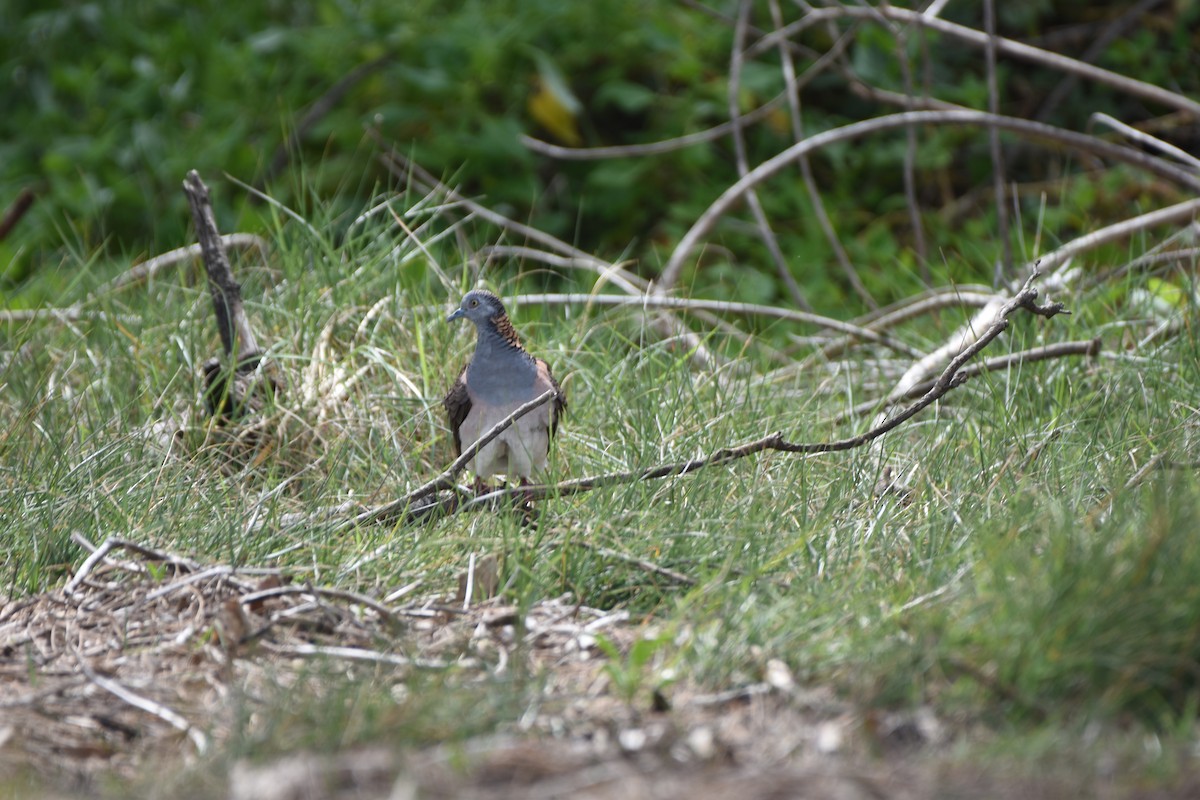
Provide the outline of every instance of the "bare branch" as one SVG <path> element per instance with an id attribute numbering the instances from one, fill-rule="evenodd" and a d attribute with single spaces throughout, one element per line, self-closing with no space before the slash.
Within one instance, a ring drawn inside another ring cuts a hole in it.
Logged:
<path id="1" fill-rule="evenodd" d="M 183 186 L 189 201 L 208 277 L 214 311 L 225 354 L 238 363 L 259 352 L 258 344 L 242 305 L 240 286 L 234 279 L 215 220 L 207 187 L 194 169 L 187 173 Z"/>
<path id="2" fill-rule="evenodd" d="M 449 666 L 447 662 L 434 659 L 415 659 L 394 653 L 371 650 L 363 648 L 301 644 L 279 645 L 269 642 L 262 642 L 261 647 L 265 650 L 278 655 L 304 657 L 323 657 L 354 661 L 359 661 L 396 666 L 429 669 L 443 669 Z M 468 661 L 455 661 L 456 666 L 465 666 Z"/>
<path id="3" fill-rule="evenodd" d="M 718 140 L 730 134 L 737 125 L 748 126 L 766 119 L 784 102 L 785 94 L 779 94 L 764 104 L 741 116 L 740 121 L 729 121 L 702 131 L 656 142 L 631 145 L 587 147 L 567 147 L 547 142 L 525 134 L 520 135 L 521 144 L 540 155 L 561 160 L 603 160 L 613 158 L 629 158 L 653 156 L 676 151 L 692 146 Z"/>
<path id="4" fill-rule="evenodd" d="M 1181 162 L 1195 171 L 1200 172 L 1200 159 L 1192 155 L 1186 151 L 1159 138 L 1122 122 L 1107 114 L 1100 112 L 1095 112 L 1089 118 L 1089 125 L 1097 123 L 1110 127 L 1123 135 L 1127 138 L 1151 149 L 1157 150 L 1168 156 Z"/>
<path id="5" fill-rule="evenodd" d="M 1139 23 L 1141 17 L 1163 2 L 1163 0 L 1141 0 L 1137 4 L 1122 13 L 1094 37 L 1079 61 L 1090 64 L 1104 55 L 1113 42 Z M 1047 94 L 1038 112 L 1033 118 L 1039 120 L 1044 120 L 1056 112 L 1075 89 L 1080 77 L 1079 73 L 1071 72 L 1063 77 L 1051 92 Z M 1119 9 L 1118 4 L 1109 8 Z"/>
<path id="6" fill-rule="evenodd" d="M 1065 280 L 1060 269 L 1077 255 L 1113 241 L 1124 239 L 1140 231 L 1160 225 L 1181 223 L 1195 218 L 1200 212 L 1200 197 L 1128 219 L 1083 235 L 1039 259 L 1039 267 L 1052 271 L 1047 280 L 1047 290 L 1057 291 L 1065 287 Z"/>
<path id="7" fill-rule="evenodd" d="M 1200 103 L 1174 92 L 1058 54 L 997 36 L 995 44 L 999 54 L 1038 64 L 1059 71 L 1074 74 L 1137 97 L 1187 112 L 1195 117 L 1200 115 Z M 806 29 L 828 21 L 847 18 L 873 20 L 880 16 L 907 24 L 921 23 L 926 27 L 981 48 L 987 47 L 989 37 L 983 32 L 906 9 L 884 4 L 878 7 L 840 6 L 815 9 L 786 27 L 766 35 L 747 51 L 746 57 L 751 58 L 776 47 L 780 39 L 790 39 Z"/>
<path id="8" fill-rule="evenodd" d="M 826 209 L 808 158 L 799 159 L 800 172 L 817 221 L 838 262 L 849 284 L 869 308 L 874 308 L 878 305 L 862 282 L 836 232 Z M 795 142 L 805 138 L 801 112 L 800 93 L 801 83 L 796 76 L 791 49 L 781 44 L 779 51 L 785 82 L 789 108 L 789 117 Z M 805 72 L 805 80 L 812 80 L 827 64 L 836 61 L 853 38 L 847 33 L 838 38 L 833 47 Z M 782 14 L 777 0 L 771 0 L 769 5 L 773 24 L 776 28 L 783 27 Z"/>
<path id="9" fill-rule="evenodd" d="M 732 138 L 734 145 L 736 167 L 739 177 L 744 177 L 749 171 L 745 140 L 739 106 L 740 84 L 743 62 L 742 53 L 752 0 L 740 0 L 730 61 L 730 71 L 727 93 L 727 105 L 730 118 L 733 123 Z M 745 196 L 760 237 L 775 265 L 777 274 L 791 295 L 793 302 L 802 309 L 811 311 L 811 307 L 791 272 L 774 232 L 771 227 L 756 191 L 750 187 Z"/>
<path id="10" fill-rule="evenodd" d="M 1016 118 L 966 110 L 962 111 L 924 111 L 906 112 L 860 121 L 815 135 L 788 148 L 760 165 L 727 189 L 709 206 L 680 240 L 663 269 L 659 283 L 659 291 L 667 291 L 677 283 L 686 260 L 715 226 L 718 219 L 730 210 L 749 189 L 771 178 L 799 158 L 828 145 L 914 124 L 993 126 L 1029 137 L 1047 139 L 1102 156 L 1134 165 L 1200 193 L 1200 177 L 1187 171 L 1131 148 L 1112 144 L 1088 135 Z"/>
<path id="11" fill-rule="evenodd" d="M 853 338 L 878 344 L 913 358 L 923 356 L 921 352 L 892 337 L 855 324 L 813 313 L 778 307 L 740 302 L 682 298 L 660 295 L 645 295 L 629 297 L 612 295 L 546 293 L 520 295 L 513 299 L 514 303 L 604 305 L 632 307 L 674 309 L 692 312 L 705 311 L 774 318 L 806 324 L 843 333 Z"/>
<path id="12" fill-rule="evenodd" d="M 75 651 L 75 656 L 80 669 L 93 684 L 116 697 L 127 704 L 161 719 L 176 729 L 186 734 L 198 753 L 202 754 L 208 750 L 208 738 L 179 713 L 161 704 L 134 692 L 118 682 L 96 673 L 79 653 Z"/>
<path id="13" fill-rule="evenodd" d="M 684 574 L 643 559 L 638 558 L 612 549 L 581 540 L 569 540 L 569 544 L 586 549 L 608 558 L 631 564 L 644 571 L 667 578 L 673 582 L 687 586 L 694 586 L 698 581 Z"/>
<path id="14" fill-rule="evenodd" d="M 522 405 L 494 426 L 461 453 L 443 472 L 430 481 L 401 498 L 379 507 L 361 513 L 345 524 L 354 525 L 390 522 L 412 507 L 416 501 L 443 490 L 454 488 L 454 479 L 480 451 L 519 419 L 557 396 L 556 392 L 551 390 Z"/>
<path id="15" fill-rule="evenodd" d="M 118 292 L 133 285 L 144 282 L 156 277 L 165 270 L 196 259 L 202 256 L 202 247 L 199 243 L 172 250 L 149 259 L 126 270 L 93 293 L 92 297 Z M 257 251 L 260 255 L 264 255 L 269 251 L 266 241 L 257 235 L 246 233 L 234 233 L 219 236 L 220 246 L 225 249 L 231 248 Z"/>
<path id="16" fill-rule="evenodd" d="M 36 196 L 32 189 L 25 187 L 20 192 L 17 197 L 0 218 L 0 241 L 4 240 L 29 210 L 32 206 Z"/>
<path id="17" fill-rule="evenodd" d="M 962 370 L 962 374 L 968 379 L 984 372 L 999 371 L 1015 365 L 1073 356 L 1097 356 L 1101 350 L 1101 341 L 1098 337 L 1091 340 L 1056 343 L 987 359 L 980 363 L 966 366 Z M 879 399 L 861 403 L 836 417 L 834 422 L 840 422 L 849 417 L 860 416 L 878 411 L 880 407 Z M 930 380 L 912 386 L 903 396 L 887 401 L 908 400 L 921 396 L 933 387 L 934 381 Z"/>
<path id="18" fill-rule="evenodd" d="M 994 279 L 994 286 L 1001 285 L 1001 276 L 1013 274 L 1013 255 L 1009 232 L 1009 222 L 1005 191 L 1005 167 L 998 128 L 989 127 L 989 146 L 993 169 L 993 185 L 998 226 L 997 236 L 1001 239 L 1003 262 L 997 264 Z M 988 95 L 988 109 L 991 114 L 999 115 L 999 94 L 996 63 L 997 36 L 995 30 L 995 0 L 984 0 L 984 14 L 987 43 L 985 48 Z"/>

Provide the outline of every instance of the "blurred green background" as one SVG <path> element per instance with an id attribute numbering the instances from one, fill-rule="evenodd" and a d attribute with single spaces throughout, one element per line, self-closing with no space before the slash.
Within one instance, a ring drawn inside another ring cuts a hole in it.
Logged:
<path id="1" fill-rule="evenodd" d="M 641 273 L 653 276 L 682 232 L 736 175 L 729 138 L 652 158 L 566 162 L 535 155 L 520 142 L 522 132 L 561 145 L 616 145 L 651 142 L 705 129 L 727 120 L 728 65 L 736 3 L 712 3 L 708 14 L 689 3 L 634 0 L 489 0 L 485 2 L 282 0 L 242 4 L 140 0 L 53 3 L 7 0 L 0 32 L 0 209 L 9 207 L 24 189 L 36 194 L 32 209 L 0 244 L 0 294 L 9 308 L 63 303 L 139 259 L 188 243 L 189 214 L 179 183 L 192 167 L 220 191 L 215 205 L 222 231 L 261 230 L 264 205 L 222 178 L 224 172 L 306 215 L 315 207 L 332 210 L 328 225 L 345 224 L 393 181 L 378 159 L 381 140 L 488 205 L 607 258 L 637 257 Z M 1197 97 L 1200 93 L 1200 4 L 1191 0 L 1141 4 L 1144 13 L 1124 20 L 1127 5 L 1044 1 L 999 5 L 999 33 Z M 842 21 L 836 30 L 818 25 L 796 38 L 802 54 L 828 51 L 836 34 L 856 26 L 843 62 L 804 88 L 804 123 L 809 133 L 894 110 L 848 92 L 847 72 L 880 89 L 906 90 L 898 55 L 904 51 L 920 90 L 976 109 L 988 107 L 982 51 L 940 36 L 909 30 L 902 51 L 891 31 L 879 24 Z M 817 182 L 849 254 L 871 292 L 882 300 L 909 293 L 919 281 L 903 187 L 904 137 L 895 135 L 826 148 L 813 161 Z M 986 138 L 976 130 L 939 129 L 920 133 L 916 181 L 935 270 L 944 266 L 957 281 L 989 278 L 997 251 Z M 1018 226 L 1040 225 L 1062 241 L 1146 199 L 1158 205 L 1175 198 L 1175 189 L 1127 172 L 1054 184 L 1064 174 L 1092 169 L 1076 155 L 1006 140 L 1012 182 L 1049 182 L 1021 197 Z M 1046 101 L 1067 78 L 1061 73 L 1001 58 L 1001 112 L 1083 130 L 1092 111 L 1104 111 L 1132 123 L 1155 119 L 1155 134 L 1193 152 L 1200 150 L 1198 125 L 1086 81 L 1073 82 L 1049 108 Z M 795 276 L 818 307 L 856 307 L 798 178 L 773 182 L 762 197 Z M 690 276 L 691 290 L 759 302 L 786 301 L 786 293 L 752 229 L 727 225 L 719 240 L 739 256 Z M 739 101 L 744 111 L 759 106 L 784 90 L 776 52 L 745 64 Z M 751 164 L 777 153 L 793 141 L 784 105 L 748 132 Z M 981 27 L 981 3 L 951 3 L 943 18 Z M 298 132 L 307 111 L 323 97 L 333 101 Z M 753 9 L 752 25 L 772 27 L 764 2 Z M 801 12 L 784 3 L 789 20 Z"/>

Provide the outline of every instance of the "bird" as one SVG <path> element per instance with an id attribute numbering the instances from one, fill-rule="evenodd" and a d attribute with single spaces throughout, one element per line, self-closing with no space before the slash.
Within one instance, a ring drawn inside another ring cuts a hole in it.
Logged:
<path id="1" fill-rule="evenodd" d="M 447 324 L 465 318 L 474 324 L 477 334 L 475 352 L 463 367 L 443 400 L 457 456 L 522 405 L 552 390 L 554 397 L 518 420 L 478 452 L 468 465 L 475 475 L 475 488 L 478 493 L 488 490 L 487 479 L 499 474 L 518 479 L 522 485 L 528 485 L 530 476 L 546 468 L 550 439 L 556 434 L 560 418 L 567 408 L 565 396 L 546 361 L 534 357 L 524 349 L 500 298 L 488 290 L 476 289 L 465 293 L 458 307 L 447 317 Z"/>

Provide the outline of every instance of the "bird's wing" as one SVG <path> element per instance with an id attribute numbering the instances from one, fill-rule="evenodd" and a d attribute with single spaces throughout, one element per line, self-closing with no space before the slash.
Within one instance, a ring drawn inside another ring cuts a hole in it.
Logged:
<path id="1" fill-rule="evenodd" d="M 553 399 L 549 427 L 551 436 L 555 435 L 561 415 L 566 411 L 567 405 L 565 395 L 557 381 L 552 374 L 548 363 L 541 359 L 536 359 L 540 382 L 549 384 L 556 393 L 556 397 Z"/>
<path id="2" fill-rule="evenodd" d="M 462 455 L 462 445 L 460 429 L 471 409 L 472 405 L 466 383 L 466 365 L 464 365 L 448 392 L 443 399 L 443 405 L 447 413 L 454 444 L 456 455 Z"/>

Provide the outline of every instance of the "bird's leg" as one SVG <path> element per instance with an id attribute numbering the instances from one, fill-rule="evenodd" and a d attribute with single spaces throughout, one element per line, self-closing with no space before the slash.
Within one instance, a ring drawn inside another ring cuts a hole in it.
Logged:
<path id="1" fill-rule="evenodd" d="M 491 492 L 492 488 L 490 484 L 478 476 L 477 475 L 474 479 L 473 489 L 477 497 Z"/>
<path id="2" fill-rule="evenodd" d="M 518 510 L 523 514 L 523 524 L 536 527 L 538 519 L 538 511 L 534 501 L 534 494 L 530 488 L 532 485 L 528 478 L 522 477 L 519 482 L 519 486 L 525 490 L 521 500 L 517 505 Z"/>

